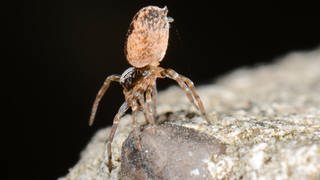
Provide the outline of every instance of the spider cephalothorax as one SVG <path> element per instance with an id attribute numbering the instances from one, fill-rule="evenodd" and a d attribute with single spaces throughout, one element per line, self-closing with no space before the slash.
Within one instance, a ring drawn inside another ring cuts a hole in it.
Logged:
<path id="1" fill-rule="evenodd" d="M 128 61 L 133 67 L 128 68 L 121 76 L 117 75 L 112 75 L 107 77 L 97 95 L 93 105 L 89 122 L 90 126 L 93 123 L 98 106 L 101 99 L 112 81 L 119 82 L 123 87 L 123 92 L 125 97 L 125 101 L 121 106 L 114 118 L 110 134 L 108 138 L 108 143 L 107 147 L 108 151 L 108 165 L 110 172 L 112 168 L 112 161 L 111 144 L 120 119 L 130 107 L 132 110 L 132 119 L 133 127 L 136 131 L 136 114 L 139 110 L 143 112 L 146 120 L 151 124 L 155 124 L 156 112 L 156 93 L 157 95 L 156 82 L 156 78 L 169 78 L 175 80 L 184 91 L 185 91 L 188 98 L 201 113 L 202 116 L 210 123 L 207 118 L 204 107 L 201 100 L 196 91 L 192 81 L 186 77 L 177 73 L 171 69 L 165 69 L 159 66 L 160 61 L 162 61 L 167 49 L 169 34 L 169 23 L 173 21 L 173 19 L 167 16 L 168 11 L 166 7 L 162 8 L 154 6 L 148 6 L 141 9 L 134 17 L 130 25 L 125 50 L 126 56 Z"/>

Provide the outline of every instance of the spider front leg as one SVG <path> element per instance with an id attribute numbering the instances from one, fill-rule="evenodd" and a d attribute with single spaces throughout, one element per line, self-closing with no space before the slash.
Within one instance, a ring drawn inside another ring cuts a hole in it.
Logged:
<path id="1" fill-rule="evenodd" d="M 175 71 L 171 69 L 166 69 L 162 72 L 164 76 L 169 78 L 175 80 L 179 85 L 185 92 L 188 98 L 191 102 L 191 103 L 195 105 L 195 106 L 200 112 L 204 119 L 210 124 L 212 124 L 211 123 L 206 114 L 206 112 L 202 102 L 201 99 L 197 93 L 193 83 L 190 79 L 184 76 L 179 74 Z"/>
<path id="2" fill-rule="evenodd" d="M 112 159 L 111 144 L 113 140 L 119 122 L 121 117 L 123 116 L 128 109 L 129 107 L 127 103 L 128 102 L 126 102 L 122 104 L 114 118 L 112 127 L 109 135 L 107 144 L 108 158 L 108 168 L 110 173 L 112 169 Z"/>
<path id="3" fill-rule="evenodd" d="M 109 87 L 111 82 L 114 81 L 119 82 L 120 78 L 120 76 L 118 75 L 109 75 L 105 80 L 96 97 L 92 108 L 90 117 L 89 122 L 89 126 L 91 126 L 93 124 L 97 110 L 99 103 L 102 98 Z"/>

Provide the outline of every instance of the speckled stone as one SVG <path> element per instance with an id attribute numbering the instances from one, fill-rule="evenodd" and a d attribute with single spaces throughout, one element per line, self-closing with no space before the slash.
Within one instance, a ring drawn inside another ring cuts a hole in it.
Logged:
<path id="1" fill-rule="evenodd" d="M 320 49 L 309 52 L 299 52 L 291 53 L 276 60 L 273 64 L 263 65 L 238 69 L 210 84 L 197 88 L 209 115 L 212 125 L 206 123 L 188 101 L 182 90 L 175 86 L 159 93 L 158 104 L 159 122 L 190 129 L 215 139 L 225 145 L 225 152 L 211 158 L 206 163 L 209 174 L 203 179 L 320 179 Z M 115 169 L 109 174 L 105 165 L 106 159 L 105 153 L 106 149 L 104 143 L 109 130 L 105 129 L 98 132 L 83 152 L 79 161 L 63 179 L 119 179 L 121 163 L 121 147 L 131 131 L 130 120 L 130 115 L 126 115 L 121 121 L 112 146 Z M 184 179 L 192 179 L 195 175 L 201 177 L 201 171 L 190 171 L 190 176 Z M 141 114 L 138 118 L 141 124 L 145 123 Z M 177 169 L 172 168 L 172 173 Z"/>
<path id="2" fill-rule="evenodd" d="M 120 179 L 126 180 L 145 179 L 190 179 L 199 180 L 211 177 L 211 173 L 208 167 L 208 162 L 210 162 L 213 157 L 217 157 L 225 153 L 226 146 L 212 136 L 209 136 L 194 129 L 168 123 L 163 123 L 156 126 L 145 126 L 136 137 L 132 131 L 124 143 L 122 147 L 121 165 L 120 174 Z M 137 149 L 139 143 L 141 150 Z"/>

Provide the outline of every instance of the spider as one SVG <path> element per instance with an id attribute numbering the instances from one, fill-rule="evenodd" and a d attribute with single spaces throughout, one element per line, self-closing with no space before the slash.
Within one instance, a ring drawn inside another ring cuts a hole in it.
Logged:
<path id="1" fill-rule="evenodd" d="M 156 82 L 157 78 L 169 78 L 175 80 L 184 91 L 191 102 L 200 111 L 202 116 L 210 123 L 207 117 L 202 101 L 196 91 L 192 81 L 186 77 L 177 73 L 171 69 L 165 69 L 159 66 L 167 50 L 169 35 L 169 23 L 173 22 L 172 18 L 167 16 L 168 10 L 166 6 L 163 9 L 156 6 L 148 6 L 139 10 L 134 17 L 130 25 L 125 46 L 125 53 L 127 60 L 132 66 L 125 70 L 122 75 L 111 75 L 106 78 L 95 99 L 89 121 L 90 126 L 93 124 L 97 109 L 100 101 L 109 87 L 110 83 L 114 81 L 122 84 L 125 101 L 121 106 L 118 111 L 113 120 L 113 124 L 108 139 L 107 149 L 108 151 L 108 166 L 110 173 L 112 168 L 112 160 L 111 145 L 120 119 L 130 107 L 132 111 L 132 119 L 133 129 L 136 129 L 136 116 L 138 111 L 143 111 L 145 118 L 149 124 L 154 125 L 157 112 L 156 111 L 156 94 L 157 96 Z"/>

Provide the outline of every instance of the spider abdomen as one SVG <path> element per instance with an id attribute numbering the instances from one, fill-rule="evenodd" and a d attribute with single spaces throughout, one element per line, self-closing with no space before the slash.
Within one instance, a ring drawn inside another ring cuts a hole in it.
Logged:
<path id="1" fill-rule="evenodd" d="M 158 66 L 160 61 L 162 60 L 166 52 L 168 44 L 169 34 L 169 23 L 172 22 L 172 18 L 167 17 L 168 12 L 167 7 L 161 8 L 154 6 L 149 6 L 142 9 L 136 14 L 131 23 L 128 33 L 125 50 L 126 57 L 129 63 L 133 66 L 139 68 L 144 67 L 148 65 Z"/>

